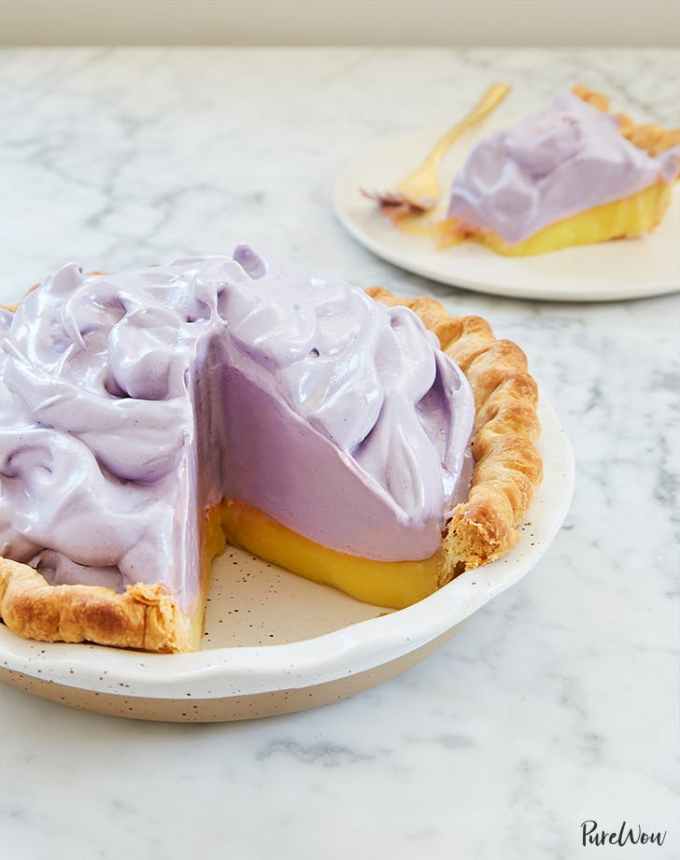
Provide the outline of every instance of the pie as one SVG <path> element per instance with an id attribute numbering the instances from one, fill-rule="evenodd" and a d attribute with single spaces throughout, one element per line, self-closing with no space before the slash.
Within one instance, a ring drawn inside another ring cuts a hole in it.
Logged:
<path id="1" fill-rule="evenodd" d="M 446 219 L 438 226 L 441 245 L 453 244 L 469 237 L 506 256 L 525 256 L 549 252 L 572 246 L 645 235 L 660 223 L 671 202 L 672 185 L 680 172 L 680 131 L 666 131 L 656 126 L 637 126 L 626 115 L 611 116 L 606 97 L 577 85 L 573 90 L 558 97 L 547 111 L 528 117 L 513 128 L 480 141 L 453 182 Z"/>
<path id="2" fill-rule="evenodd" d="M 434 299 L 399 300 L 383 289 L 364 290 L 338 282 L 271 270 L 251 248 L 241 245 L 231 255 L 179 259 L 168 265 L 110 274 L 84 274 L 75 264 L 66 265 L 29 292 L 19 306 L 0 311 L 0 618 L 16 634 L 41 641 L 88 642 L 160 652 L 186 651 L 198 648 L 212 560 L 230 543 L 290 571 L 340 589 L 358 599 L 398 610 L 421 599 L 463 572 L 497 558 L 513 547 L 543 468 L 538 450 L 537 388 L 520 348 L 497 339 L 481 317 L 451 317 Z"/>
<path id="3" fill-rule="evenodd" d="M 403 231 L 431 235 L 442 249 L 471 239 L 505 256 L 526 256 L 547 253 L 567 247 L 646 235 L 661 222 L 671 202 L 673 184 L 680 174 L 680 129 L 666 130 L 655 124 L 637 124 L 627 115 L 610 113 L 607 97 L 578 85 L 557 97 L 547 109 L 526 117 L 512 127 L 487 136 L 472 148 L 465 162 L 453 180 L 445 211 L 433 219 L 387 197 L 381 198 L 383 210 Z"/>

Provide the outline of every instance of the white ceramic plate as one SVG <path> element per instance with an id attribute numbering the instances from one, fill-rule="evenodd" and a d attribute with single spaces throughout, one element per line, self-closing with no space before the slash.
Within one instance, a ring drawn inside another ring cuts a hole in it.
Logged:
<path id="1" fill-rule="evenodd" d="M 571 446 L 552 408 L 544 403 L 541 409 L 542 441 L 545 475 L 517 547 L 503 559 L 463 575 L 423 601 L 395 613 L 370 606 L 267 565 L 240 551 L 230 549 L 216 564 L 206 622 L 203 650 L 191 654 L 157 655 L 85 645 L 45 644 L 20 639 L 0 624 L 0 678 L 37 695 L 74 706 L 127 717 L 181 721 L 221 721 L 268 715 L 326 704 L 389 678 L 416 662 L 453 632 L 454 627 L 500 592 L 517 582 L 536 564 L 557 533 L 567 513 L 572 496 L 574 464 Z"/>
<path id="2" fill-rule="evenodd" d="M 568 249 L 545 255 L 515 259 L 503 257 L 471 241 L 439 251 L 431 239 L 402 233 L 377 211 L 375 204 L 363 196 L 360 190 L 387 190 L 395 187 L 407 172 L 418 164 L 439 134 L 436 129 L 383 141 L 365 150 L 355 163 L 337 179 L 334 196 L 335 211 L 341 222 L 356 239 L 375 254 L 402 268 L 446 284 L 494 294 L 520 298 L 568 301 L 601 301 L 647 297 L 680 290 L 680 192 L 676 190 L 670 210 L 655 232 L 641 239 L 610 242 Z M 442 169 L 443 187 L 447 187 L 471 146 L 482 132 L 477 131 L 453 148 Z M 494 120 L 485 125 L 483 133 L 488 134 L 492 128 L 508 122 L 507 114 L 502 121 Z"/>

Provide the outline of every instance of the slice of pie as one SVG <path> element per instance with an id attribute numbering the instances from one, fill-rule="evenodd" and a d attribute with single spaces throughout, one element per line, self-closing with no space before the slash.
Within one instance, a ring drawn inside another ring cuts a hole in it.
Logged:
<path id="1" fill-rule="evenodd" d="M 536 387 L 518 346 L 495 339 L 485 320 L 475 317 L 452 318 L 431 298 L 402 302 L 383 290 L 363 291 L 343 283 L 274 272 L 248 247 L 240 245 L 232 255 L 178 260 L 168 266 L 85 276 L 76 265 L 67 265 L 30 292 L 19 306 L 1 311 L 0 402 L 0 618 L 19 635 L 45 641 L 88 642 L 165 652 L 198 648 L 211 563 L 228 542 L 301 575 L 378 605 L 400 609 L 426 596 L 463 571 L 495 559 L 513 546 L 542 469 L 537 449 Z"/>
<path id="2" fill-rule="evenodd" d="M 503 255 L 518 256 L 540 254 L 572 246 L 645 235 L 660 223 L 671 202 L 672 184 L 680 173 L 680 130 L 668 131 L 654 125 L 636 125 L 627 115 L 610 115 L 608 100 L 599 94 L 579 86 L 557 98 L 547 110 L 524 119 L 514 127 L 489 136 L 474 147 L 452 185 L 446 218 L 436 226 L 441 246 L 472 239 Z"/>

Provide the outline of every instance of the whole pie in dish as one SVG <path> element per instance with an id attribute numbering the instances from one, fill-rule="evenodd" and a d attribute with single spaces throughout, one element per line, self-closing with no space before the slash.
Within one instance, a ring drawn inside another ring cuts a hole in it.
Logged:
<path id="1" fill-rule="evenodd" d="M 1 311 L 0 415 L 0 617 L 18 635 L 45 641 L 88 642 L 165 652 L 192 650 L 199 644 L 211 561 L 230 543 L 301 575 L 378 605 L 400 609 L 426 596 L 462 572 L 499 557 L 513 546 L 543 468 L 538 451 L 537 389 L 521 350 L 510 341 L 496 340 L 484 319 L 451 316 L 432 298 L 403 301 L 380 289 L 365 291 L 342 283 L 271 271 L 248 246 L 238 246 L 233 255 L 180 259 L 167 266 L 110 274 L 85 274 L 68 264 L 28 293 L 19 306 Z"/>

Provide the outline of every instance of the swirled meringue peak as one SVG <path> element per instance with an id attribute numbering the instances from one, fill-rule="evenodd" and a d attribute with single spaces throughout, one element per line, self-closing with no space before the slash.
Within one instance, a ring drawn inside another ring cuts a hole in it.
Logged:
<path id="1" fill-rule="evenodd" d="M 493 232 L 510 244 L 520 243 L 544 227 L 592 208 L 628 197 L 659 181 L 672 182 L 680 172 L 680 147 L 673 148 L 654 158 L 622 137 L 615 118 L 594 108 L 573 93 L 564 93 L 556 98 L 549 109 L 527 117 L 511 129 L 496 133 L 482 140 L 470 153 L 463 167 L 453 181 L 447 215 L 461 220 L 465 225 L 474 229 Z"/>
<path id="2" fill-rule="evenodd" d="M 168 265 L 104 275 L 86 275 L 74 264 L 66 265 L 28 294 L 16 312 L 0 314 L 0 555 L 32 564 L 51 582 L 101 584 L 120 590 L 134 582 L 165 582 L 186 607 L 198 592 L 199 519 L 205 508 L 228 498 L 247 503 L 303 536 L 344 553 L 384 561 L 424 559 L 436 552 L 447 512 L 468 494 L 471 466 L 469 443 L 474 417 L 473 397 L 463 374 L 410 310 L 379 306 L 361 290 L 332 280 L 269 271 L 264 261 L 247 246 L 238 246 L 233 255 L 178 259 Z"/>

